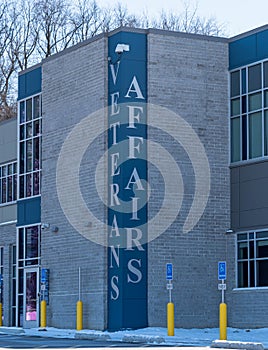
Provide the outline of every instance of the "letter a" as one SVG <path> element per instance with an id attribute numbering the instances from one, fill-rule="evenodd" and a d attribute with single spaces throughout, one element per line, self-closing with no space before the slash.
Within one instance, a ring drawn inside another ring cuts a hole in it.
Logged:
<path id="1" fill-rule="evenodd" d="M 143 96 L 137 80 L 136 77 L 137 76 L 134 76 L 129 88 L 129 89 L 126 95 L 125 96 L 126 98 L 130 98 L 132 97 L 128 95 L 131 93 L 135 93 L 136 94 L 136 98 L 140 99 L 144 99 L 144 97 Z"/>

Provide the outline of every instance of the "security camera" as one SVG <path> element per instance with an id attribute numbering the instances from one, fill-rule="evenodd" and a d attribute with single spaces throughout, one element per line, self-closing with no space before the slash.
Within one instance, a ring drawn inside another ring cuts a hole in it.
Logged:
<path id="1" fill-rule="evenodd" d="M 117 44 L 116 49 L 115 47 L 115 52 L 118 54 L 122 54 L 124 51 L 127 52 L 130 50 L 129 45 L 127 44 Z"/>
<path id="2" fill-rule="evenodd" d="M 233 234 L 235 232 L 231 229 L 229 229 L 224 233 L 229 234 Z"/>
<path id="3" fill-rule="evenodd" d="M 41 225 L 41 229 L 44 230 L 49 228 L 50 226 L 50 224 L 44 223 L 42 224 Z"/>

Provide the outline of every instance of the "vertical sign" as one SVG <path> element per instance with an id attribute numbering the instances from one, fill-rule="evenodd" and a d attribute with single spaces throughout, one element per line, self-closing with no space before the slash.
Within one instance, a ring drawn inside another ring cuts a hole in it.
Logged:
<path id="1" fill-rule="evenodd" d="M 166 266 L 166 280 L 173 280 L 173 267 L 172 263 L 167 263 Z"/>
<path id="2" fill-rule="evenodd" d="M 109 37 L 108 88 L 109 107 L 108 112 L 108 184 L 109 193 L 108 200 L 108 221 L 109 225 L 108 240 L 108 330 L 117 330 L 125 328 L 141 328 L 147 326 L 147 188 L 147 146 L 146 142 L 147 134 L 147 108 L 146 104 L 147 98 L 147 38 L 145 34 L 120 32 Z M 122 44 L 129 49 L 119 54 L 114 51 L 118 44 Z"/>
<path id="3" fill-rule="evenodd" d="M 41 301 L 44 300 L 46 301 L 47 305 L 49 305 L 49 269 L 42 268 L 41 271 Z"/>
<path id="4" fill-rule="evenodd" d="M 218 280 L 226 280 L 226 263 L 225 261 L 222 261 L 218 262 Z"/>

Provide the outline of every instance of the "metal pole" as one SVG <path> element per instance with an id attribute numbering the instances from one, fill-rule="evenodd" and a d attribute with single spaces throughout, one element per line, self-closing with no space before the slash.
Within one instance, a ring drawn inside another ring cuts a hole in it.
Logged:
<path id="1" fill-rule="evenodd" d="M 78 296 L 79 294 L 78 300 L 81 300 L 81 269 L 79 266 L 78 284 Z"/>
<path id="2" fill-rule="evenodd" d="M 224 289 L 222 289 L 222 303 L 224 303 Z M 222 280 L 222 284 L 224 284 L 224 280 Z"/>
<path id="3" fill-rule="evenodd" d="M 78 277 L 78 294 L 79 300 L 77 301 L 76 308 L 76 329 L 79 331 L 83 329 L 83 304 L 81 300 L 81 269 L 79 266 Z"/>

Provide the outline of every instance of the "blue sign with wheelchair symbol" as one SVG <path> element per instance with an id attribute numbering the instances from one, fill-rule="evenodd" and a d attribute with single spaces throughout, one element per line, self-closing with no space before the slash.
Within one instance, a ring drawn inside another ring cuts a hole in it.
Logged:
<path id="1" fill-rule="evenodd" d="M 220 261 L 222 262 L 218 262 L 218 279 L 221 280 L 226 280 L 226 262 L 224 261 Z"/>
<path id="2" fill-rule="evenodd" d="M 172 280 L 173 278 L 173 267 L 172 263 L 167 263 L 166 266 L 166 280 Z"/>

